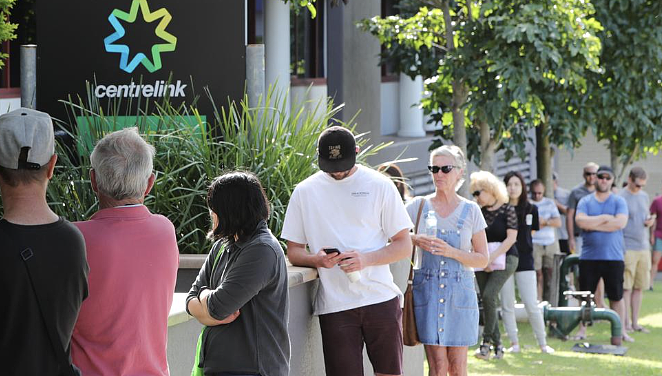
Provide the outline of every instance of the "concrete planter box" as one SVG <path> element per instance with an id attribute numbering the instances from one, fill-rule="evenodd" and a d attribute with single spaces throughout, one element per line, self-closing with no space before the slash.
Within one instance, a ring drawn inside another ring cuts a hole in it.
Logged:
<path id="1" fill-rule="evenodd" d="M 318 318 L 312 315 L 312 304 L 319 282 L 316 269 L 288 266 L 288 280 L 290 292 L 290 314 L 289 331 L 291 342 L 291 376 L 312 376 L 325 375 L 321 337 Z M 202 326 L 185 312 L 185 298 L 188 291 L 206 257 L 204 253 L 203 255 L 180 255 L 180 267 L 175 295 L 168 322 L 168 359 L 171 375 L 189 375 L 193 364 L 195 348 Z M 424 355 L 423 346 L 404 348 L 405 376 L 422 376 Z M 390 266 L 396 282 L 402 290 L 406 284 L 409 261 L 403 260 Z M 364 367 L 366 376 L 374 374 L 365 350 L 364 353 Z"/>

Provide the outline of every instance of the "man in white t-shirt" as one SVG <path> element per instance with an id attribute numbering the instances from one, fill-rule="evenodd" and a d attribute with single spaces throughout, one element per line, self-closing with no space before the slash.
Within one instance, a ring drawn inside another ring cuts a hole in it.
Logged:
<path id="1" fill-rule="evenodd" d="M 319 273 L 320 283 L 314 305 L 315 314 L 319 316 L 327 376 L 363 375 L 363 361 L 362 357 L 364 342 L 376 375 L 402 375 L 402 329 L 401 292 L 394 282 L 388 265 L 410 255 L 412 246 L 408 230 L 413 226 L 394 184 L 385 176 L 369 168 L 356 164 L 357 147 L 352 133 L 343 127 L 336 126 L 326 129 L 320 136 L 318 142 L 318 162 L 321 170 L 297 185 L 289 202 L 281 237 L 287 240 L 288 258 L 293 265 L 316 267 Z"/>

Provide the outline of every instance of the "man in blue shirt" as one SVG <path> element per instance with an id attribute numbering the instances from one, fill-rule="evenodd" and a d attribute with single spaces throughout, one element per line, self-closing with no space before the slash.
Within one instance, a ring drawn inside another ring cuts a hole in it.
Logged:
<path id="1" fill-rule="evenodd" d="M 628 220 L 628 209 L 626 201 L 620 196 L 612 194 L 610 189 L 614 178 L 613 170 L 607 166 L 601 166 L 597 172 L 596 192 L 583 197 L 578 203 L 576 213 L 576 223 L 583 231 L 583 237 L 579 268 L 580 272 L 579 281 L 581 290 L 595 292 L 599 279 L 603 279 L 610 306 L 621 318 L 621 322 L 625 323 L 625 307 L 622 299 L 623 295 L 624 251 L 623 229 L 626 225 Z M 623 340 L 633 342 L 634 340 L 623 331 Z M 577 336 L 585 336 L 585 327 L 581 326 Z"/>

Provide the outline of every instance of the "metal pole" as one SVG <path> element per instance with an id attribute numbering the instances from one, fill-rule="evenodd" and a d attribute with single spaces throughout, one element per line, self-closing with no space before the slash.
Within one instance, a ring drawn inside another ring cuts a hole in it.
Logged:
<path id="1" fill-rule="evenodd" d="M 264 104 L 265 96 L 265 63 L 264 44 L 251 44 L 246 47 L 246 61 L 247 91 L 248 101 L 249 107 L 254 108 Z"/>
<path id="2" fill-rule="evenodd" d="M 24 107 L 34 109 L 36 108 L 36 87 L 37 83 L 36 76 L 37 72 L 36 65 L 36 54 L 37 46 L 32 44 L 30 45 L 20 45 L 20 76 L 21 98 L 21 106 Z"/>

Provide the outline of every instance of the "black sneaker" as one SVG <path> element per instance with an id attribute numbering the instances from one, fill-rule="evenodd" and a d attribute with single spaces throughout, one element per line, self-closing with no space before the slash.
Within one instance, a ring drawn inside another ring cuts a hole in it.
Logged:
<path id="1" fill-rule="evenodd" d="M 504 355 L 504 349 L 502 345 L 499 345 L 494 348 L 495 356 L 494 354 L 494 359 L 502 359 Z"/>
<path id="2" fill-rule="evenodd" d="M 490 352 L 491 348 L 490 344 L 484 343 L 475 351 L 474 356 L 477 358 L 485 360 L 489 360 L 490 356 Z"/>

